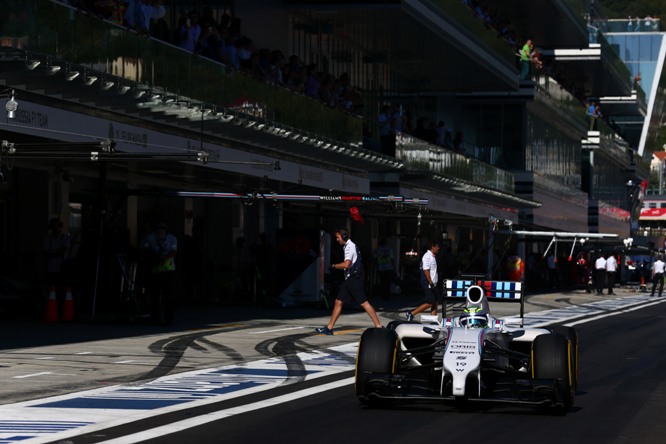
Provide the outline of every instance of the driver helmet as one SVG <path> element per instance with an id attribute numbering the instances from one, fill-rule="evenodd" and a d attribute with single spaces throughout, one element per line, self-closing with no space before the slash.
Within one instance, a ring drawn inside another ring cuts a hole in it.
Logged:
<path id="1" fill-rule="evenodd" d="M 469 328 L 484 328 L 488 326 L 488 315 L 479 307 L 469 307 L 464 309 L 459 319 L 461 326 Z"/>

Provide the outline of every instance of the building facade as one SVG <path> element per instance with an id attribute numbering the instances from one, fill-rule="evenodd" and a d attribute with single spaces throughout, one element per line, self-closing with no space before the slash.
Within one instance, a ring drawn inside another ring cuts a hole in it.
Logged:
<path id="1" fill-rule="evenodd" d="M 534 230 L 613 233 L 629 237 L 631 204 L 627 197 L 627 181 L 647 178 L 650 152 L 648 127 L 663 103 L 658 92 L 636 90 L 633 81 L 637 70 L 657 86 L 664 48 L 646 66 L 641 42 L 638 60 L 621 58 L 623 43 L 589 24 L 598 13 L 587 1 L 543 1 L 537 12 L 527 0 L 494 2 L 397 0 L 336 2 L 288 0 L 170 2 L 144 26 L 115 21 L 109 11 L 87 11 L 62 2 L 9 0 L 0 5 L 5 20 L 1 30 L 0 84 L 4 85 L 8 115 L 0 125 L 2 136 L 0 206 L 3 267 L 9 274 L 28 281 L 40 273 L 42 241 L 48 219 L 59 216 L 73 237 L 73 257 L 79 256 L 85 292 L 117 284 L 117 256 L 138 247 L 147 227 L 164 221 L 180 239 L 197 244 L 196 262 L 209 299 L 225 298 L 234 285 L 236 240 L 241 236 L 252 246 L 263 232 L 276 245 L 294 233 L 316 233 L 347 226 L 370 254 L 380 237 L 391 237 L 400 257 L 429 238 L 445 238 L 456 255 L 473 255 L 479 262 L 456 271 L 495 272 L 491 240 L 497 221 Z M 188 18 L 180 12 L 196 8 L 205 33 L 223 33 L 225 45 L 248 59 L 235 68 L 233 56 L 219 56 L 204 44 L 188 49 L 178 37 Z M 528 79 L 520 79 L 516 52 L 530 38 L 541 55 L 542 68 L 532 62 Z M 606 117 L 591 122 L 586 116 L 586 102 L 600 102 Z M 544 251 L 544 241 L 522 243 L 524 255 Z M 222 30 L 224 15 L 240 20 Z M 384 109 L 391 113 L 390 128 L 380 118 Z M 283 78 L 267 76 L 279 68 Z"/>

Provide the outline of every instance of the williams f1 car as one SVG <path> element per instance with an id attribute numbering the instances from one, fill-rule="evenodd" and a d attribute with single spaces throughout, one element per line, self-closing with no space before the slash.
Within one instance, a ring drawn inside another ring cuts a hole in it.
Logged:
<path id="1" fill-rule="evenodd" d="M 522 286 L 520 282 L 447 280 L 445 299 L 464 298 L 464 310 L 459 316 L 441 319 L 437 316 L 421 316 L 421 322 L 409 321 L 393 321 L 385 328 L 370 328 L 363 333 L 358 348 L 355 383 L 356 395 L 363 405 L 380 406 L 395 402 L 436 401 L 450 402 L 460 405 L 469 405 L 473 402 L 510 403 L 545 407 L 555 412 L 566 413 L 573 404 L 577 384 L 578 338 L 576 330 L 570 327 L 523 328 L 523 313 Z M 495 318 L 490 314 L 488 300 L 521 302 L 521 318 L 516 324 Z"/>

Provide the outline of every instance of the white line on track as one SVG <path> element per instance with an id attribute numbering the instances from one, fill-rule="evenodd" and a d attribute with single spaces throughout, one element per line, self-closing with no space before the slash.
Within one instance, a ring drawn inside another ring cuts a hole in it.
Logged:
<path id="1" fill-rule="evenodd" d="M 637 310 L 645 308 L 666 302 L 666 299 L 663 299 L 648 303 L 635 306 L 629 308 L 608 313 L 608 312 L 600 315 L 565 324 L 565 326 L 573 326 L 586 323 L 605 318 Z"/>
<path id="2" fill-rule="evenodd" d="M 249 332 L 249 334 L 261 334 L 277 332 L 284 331 L 299 329 L 302 329 L 306 327 L 300 326 L 296 327 L 292 327 L 276 329 L 271 330 L 267 330 L 256 332 Z"/>
<path id="3" fill-rule="evenodd" d="M 52 372 L 41 372 L 37 373 L 18 376 L 14 376 L 13 378 L 17 379 L 21 379 L 38 376 L 52 374 Z"/>
<path id="4" fill-rule="evenodd" d="M 171 434 L 243 413 L 277 405 L 330 390 L 336 389 L 354 383 L 354 378 L 352 377 L 299 391 L 257 402 L 228 409 L 211 413 L 186 420 L 176 422 L 168 425 L 146 430 L 141 432 L 106 441 L 99 442 L 98 444 L 127 444 L 140 442 L 146 440 Z"/>

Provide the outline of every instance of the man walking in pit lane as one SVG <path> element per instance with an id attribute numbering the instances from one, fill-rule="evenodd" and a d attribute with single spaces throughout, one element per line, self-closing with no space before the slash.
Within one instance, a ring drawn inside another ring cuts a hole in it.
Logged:
<path id="1" fill-rule="evenodd" d="M 437 285 L 438 281 L 437 264 L 436 257 L 440 249 L 440 245 L 439 241 L 435 240 L 431 243 L 430 248 L 422 257 L 420 268 L 420 279 L 421 285 L 424 290 L 424 300 L 418 307 L 411 311 L 407 311 L 405 315 L 408 321 L 413 321 L 415 315 L 429 309 L 431 310 L 431 315 L 437 315 L 438 295 Z"/>
<path id="2" fill-rule="evenodd" d="M 664 271 L 666 264 L 662 260 L 662 256 L 658 254 L 657 259 L 652 266 L 652 281 L 653 283 L 651 292 L 651 296 L 654 296 L 657 285 L 659 286 L 659 291 L 658 296 L 661 297 L 662 295 L 664 284 Z"/>
<path id="3" fill-rule="evenodd" d="M 326 326 L 314 329 L 318 333 L 328 335 L 333 335 L 333 328 L 338 319 L 341 314 L 343 305 L 354 300 L 367 312 L 376 327 L 381 328 L 382 326 L 374 308 L 368 301 L 364 288 L 364 277 L 360 252 L 356 246 L 349 237 L 349 233 L 345 228 L 340 228 L 335 233 L 336 240 L 344 249 L 344 262 L 331 264 L 330 268 L 337 270 L 344 270 L 344 281 L 340 287 L 334 305 L 330 320 Z"/>

